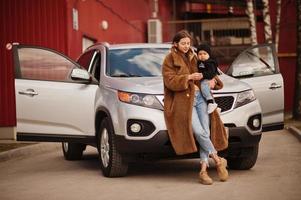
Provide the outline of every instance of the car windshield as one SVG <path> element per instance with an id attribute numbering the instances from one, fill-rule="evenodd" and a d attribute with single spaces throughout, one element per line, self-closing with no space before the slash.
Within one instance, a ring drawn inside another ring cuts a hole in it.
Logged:
<path id="1" fill-rule="evenodd" d="M 162 76 L 161 67 L 163 60 L 167 54 L 169 50 L 168 48 L 132 48 L 130 49 L 116 49 L 110 50 L 109 57 L 109 62 L 107 66 L 107 70 L 106 71 L 108 76 L 115 77 L 149 77 Z"/>

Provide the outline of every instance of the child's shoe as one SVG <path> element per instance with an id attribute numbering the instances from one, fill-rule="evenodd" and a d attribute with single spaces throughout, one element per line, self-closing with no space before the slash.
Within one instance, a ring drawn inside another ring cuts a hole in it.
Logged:
<path id="1" fill-rule="evenodd" d="M 210 114 L 217 108 L 217 104 L 215 103 L 209 103 L 208 106 L 208 114 Z"/>
<path id="2" fill-rule="evenodd" d="M 213 184 L 213 181 L 209 176 L 207 172 L 208 171 L 200 171 L 199 176 L 199 181 L 200 183 L 205 185 L 209 185 Z"/>

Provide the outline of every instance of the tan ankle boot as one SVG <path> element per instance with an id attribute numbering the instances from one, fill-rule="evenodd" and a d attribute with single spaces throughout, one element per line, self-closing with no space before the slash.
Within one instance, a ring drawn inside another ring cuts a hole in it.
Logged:
<path id="1" fill-rule="evenodd" d="M 199 174 L 199 179 L 200 183 L 204 184 L 205 185 L 209 185 L 213 184 L 213 181 L 209 176 L 207 172 L 208 171 L 201 171 Z"/>
<path id="2" fill-rule="evenodd" d="M 217 171 L 220 181 L 227 181 L 227 180 L 229 176 L 228 172 L 226 168 L 227 164 L 227 160 L 223 158 L 220 158 L 220 164 L 219 162 L 216 166 Z"/>

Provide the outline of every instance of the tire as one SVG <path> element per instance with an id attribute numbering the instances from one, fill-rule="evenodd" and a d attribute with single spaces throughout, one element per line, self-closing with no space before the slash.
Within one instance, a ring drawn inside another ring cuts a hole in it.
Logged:
<path id="1" fill-rule="evenodd" d="M 246 150 L 249 155 L 245 157 L 229 158 L 228 157 L 228 162 L 229 168 L 233 169 L 242 170 L 247 170 L 252 168 L 255 164 L 257 160 L 258 154 L 258 150 L 259 146 L 258 144 L 254 146 L 244 150 Z"/>
<path id="2" fill-rule="evenodd" d="M 114 136 L 113 127 L 109 119 L 105 117 L 101 123 L 99 133 L 97 136 L 97 143 L 101 168 L 104 176 L 109 177 L 121 177 L 126 175 L 127 173 L 128 167 L 128 163 L 124 161 L 122 156 L 117 150 Z"/>
<path id="3" fill-rule="evenodd" d="M 85 144 L 75 143 L 66 142 L 62 142 L 62 149 L 64 156 L 65 159 L 68 160 L 78 160 L 82 159 L 83 151 L 85 150 L 86 146 Z"/>

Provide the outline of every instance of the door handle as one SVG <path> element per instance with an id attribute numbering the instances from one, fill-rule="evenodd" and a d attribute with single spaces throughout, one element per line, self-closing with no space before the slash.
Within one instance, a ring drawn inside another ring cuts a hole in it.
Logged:
<path id="1" fill-rule="evenodd" d="M 32 89 L 28 89 L 25 91 L 19 91 L 18 93 L 21 95 L 25 95 L 33 97 L 34 96 L 39 94 Z"/>
<path id="2" fill-rule="evenodd" d="M 274 83 L 272 83 L 269 88 L 270 89 L 274 90 L 275 89 L 283 87 L 282 86 L 278 84 Z"/>

